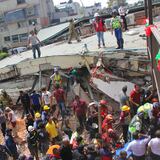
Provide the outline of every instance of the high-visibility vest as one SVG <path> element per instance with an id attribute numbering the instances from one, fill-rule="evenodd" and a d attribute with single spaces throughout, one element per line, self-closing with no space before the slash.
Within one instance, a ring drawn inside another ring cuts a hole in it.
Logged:
<path id="1" fill-rule="evenodd" d="M 112 19 L 112 28 L 115 29 L 121 28 L 121 23 L 118 17 L 116 17 Z"/>
<path id="2" fill-rule="evenodd" d="M 58 81 L 58 83 L 61 79 L 61 76 L 58 74 L 59 75 L 55 74 L 54 79 L 54 81 Z"/>
<path id="3" fill-rule="evenodd" d="M 137 114 L 135 118 L 134 116 L 129 126 L 129 132 L 133 134 L 134 133 L 136 132 L 136 124 L 137 122 L 142 123 L 142 122 L 138 116 Z"/>

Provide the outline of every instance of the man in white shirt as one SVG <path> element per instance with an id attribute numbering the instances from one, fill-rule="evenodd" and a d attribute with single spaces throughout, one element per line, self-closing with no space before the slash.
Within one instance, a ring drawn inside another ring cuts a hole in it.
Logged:
<path id="1" fill-rule="evenodd" d="M 146 148 L 148 143 L 151 138 L 150 137 L 146 137 L 143 139 L 140 138 L 139 133 L 135 132 L 133 135 L 134 141 L 130 142 L 127 148 L 127 152 L 128 151 L 132 152 L 134 160 L 145 160 L 145 158 Z"/>
<path id="2" fill-rule="evenodd" d="M 156 138 L 151 139 L 148 145 L 148 149 L 151 153 L 151 156 L 152 160 L 160 160 L 160 130 L 156 131 L 156 132 L 155 136 L 156 134 Z"/>
<path id="3" fill-rule="evenodd" d="M 120 6 L 120 8 L 118 10 L 120 16 L 123 21 L 123 26 L 126 32 L 127 29 L 128 31 L 127 25 L 126 16 L 129 10 L 125 11 L 127 10 L 122 6 Z"/>
<path id="4" fill-rule="evenodd" d="M 31 46 L 32 47 L 33 55 L 34 59 L 36 59 L 36 49 L 38 53 L 38 57 L 39 59 L 41 55 L 40 46 L 40 41 L 34 31 L 31 31 L 29 36 L 28 39 L 28 46 Z"/>
<path id="5" fill-rule="evenodd" d="M 46 88 L 42 88 L 42 104 L 45 105 L 49 106 L 50 108 L 51 97 L 51 93 L 49 91 L 48 92 Z"/>

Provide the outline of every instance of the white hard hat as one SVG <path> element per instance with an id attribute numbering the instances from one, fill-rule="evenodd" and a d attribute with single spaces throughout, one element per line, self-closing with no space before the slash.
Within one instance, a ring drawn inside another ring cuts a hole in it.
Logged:
<path id="1" fill-rule="evenodd" d="M 95 17 L 99 17 L 100 16 L 99 13 L 95 13 L 94 16 Z"/>
<path id="2" fill-rule="evenodd" d="M 34 127 L 32 126 L 28 126 L 28 131 L 30 132 L 34 131 Z"/>
<path id="3" fill-rule="evenodd" d="M 88 107 L 95 105 L 98 106 L 98 102 L 94 101 L 94 102 L 89 103 Z"/>

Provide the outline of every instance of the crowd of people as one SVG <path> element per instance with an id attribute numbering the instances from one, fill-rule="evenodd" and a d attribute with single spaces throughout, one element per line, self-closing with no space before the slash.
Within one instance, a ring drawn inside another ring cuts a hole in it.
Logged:
<path id="1" fill-rule="evenodd" d="M 0 148 L 0 160 L 7 160 L 8 156 L 16 160 L 42 159 L 46 160 L 111 160 L 114 158 L 120 160 L 144 160 L 149 157 L 153 160 L 160 160 L 160 154 L 159 150 L 160 146 L 160 129 L 159 125 L 160 111 L 160 105 L 157 94 L 154 90 L 145 90 L 136 85 L 130 94 L 131 95 L 127 95 L 127 86 L 123 86 L 120 96 L 119 121 L 114 113 L 114 108 L 109 106 L 107 101 L 103 99 L 98 102 L 94 102 L 88 103 L 77 95 L 73 98 L 72 103 L 67 106 L 66 90 L 62 88 L 63 80 L 57 68 L 51 78 L 53 82 L 53 88 L 50 93 L 46 88 L 42 88 L 40 94 L 33 90 L 32 92 L 20 91 L 16 104 L 21 103 L 23 107 L 23 110 L 21 118 L 25 121 L 26 133 L 26 139 L 27 147 L 30 153 L 30 156 L 20 153 L 15 140 L 18 135 L 17 115 L 11 106 L 4 106 L 0 111 L 0 124 L 2 133 L 4 137 L 4 144 L 1 143 Z M 122 137 L 113 125 L 118 122 L 122 129 Z M 76 123 L 76 128 L 74 128 L 71 119 Z M 117 150 L 122 150 L 117 156 Z"/>

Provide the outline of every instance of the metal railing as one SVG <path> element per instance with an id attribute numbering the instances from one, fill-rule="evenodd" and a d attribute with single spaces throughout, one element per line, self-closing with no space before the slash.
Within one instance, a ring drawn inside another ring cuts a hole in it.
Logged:
<path id="1" fill-rule="evenodd" d="M 152 69 L 151 73 L 152 71 L 152 79 L 153 89 L 156 89 L 157 91 L 158 97 L 160 102 L 160 72 L 159 72 L 157 67 L 156 56 L 160 49 L 160 33 L 156 27 L 151 27 L 151 32 L 152 32 L 150 37 L 149 37 L 147 41 L 148 41 L 148 50 L 149 56 L 151 60 Z M 149 20 L 149 24 L 152 25 L 153 25 L 152 8 L 152 0 L 145 0 L 145 8 L 146 18 L 150 19 Z"/>

